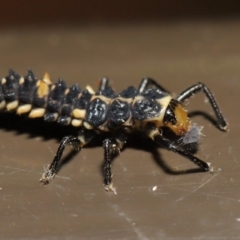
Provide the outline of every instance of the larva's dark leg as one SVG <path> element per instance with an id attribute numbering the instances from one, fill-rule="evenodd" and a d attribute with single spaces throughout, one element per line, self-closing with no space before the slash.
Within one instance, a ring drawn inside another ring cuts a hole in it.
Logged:
<path id="1" fill-rule="evenodd" d="M 161 146 L 169 150 L 177 153 L 183 156 L 191 161 L 198 166 L 204 171 L 210 171 L 210 165 L 202 160 L 196 157 L 190 153 L 186 151 L 179 146 L 177 145 L 173 142 L 167 139 L 163 138 L 160 133 L 156 134 L 153 134 L 151 138 L 157 143 Z"/>
<path id="2" fill-rule="evenodd" d="M 158 89 L 162 91 L 163 92 L 170 93 L 167 90 L 160 85 L 154 80 L 150 78 L 143 78 L 140 85 L 138 89 L 138 93 L 142 93 L 143 92 L 148 88 L 152 86 L 153 86 Z"/>
<path id="3" fill-rule="evenodd" d="M 112 181 L 111 162 L 113 159 L 114 154 L 119 153 L 123 146 L 126 142 L 126 137 L 124 132 L 121 132 L 116 139 L 106 139 L 103 141 L 104 155 L 104 169 L 103 167 L 104 173 L 104 180 L 105 190 L 114 192 L 114 194 L 117 194 L 116 189 L 113 185 Z"/>
<path id="4" fill-rule="evenodd" d="M 78 136 L 67 136 L 62 139 L 62 141 L 61 141 L 56 154 L 52 162 L 49 166 L 45 171 L 42 176 L 42 177 L 39 181 L 44 183 L 42 184 L 47 184 L 54 179 L 57 170 L 64 150 L 67 145 L 71 145 L 77 150 L 81 150 L 81 148 L 91 140 L 95 134 L 93 131 L 85 130 L 81 130 Z"/>
<path id="5" fill-rule="evenodd" d="M 188 88 L 180 94 L 177 98 L 178 101 L 182 102 L 189 98 L 196 93 L 202 90 L 203 90 L 213 109 L 217 118 L 218 126 L 221 130 L 227 130 L 227 124 L 223 116 L 215 99 L 209 88 L 202 83 L 200 82 Z"/>
<path id="6" fill-rule="evenodd" d="M 107 139 L 106 138 L 103 142 L 104 154 L 104 179 L 105 189 L 108 190 L 112 190 L 115 194 L 115 187 L 114 189 L 112 185 L 112 181 L 111 164 L 112 156 L 113 140 Z"/>
<path id="7" fill-rule="evenodd" d="M 56 172 L 58 168 L 59 162 L 63 153 L 64 150 L 67 145 L 75 145 L 76 150 L 80 150 L 81 149 L 80 144 L 80 140 L 77 138 L 79 137 L 71 136 L 66 136 L 68 137 L 64 137 L 60 143 L 59 147 L 55 156 L 52 162 L 49 166 L 45 171 L 42 176 L 42 177 L 39 181 L 44 183 L 42 184 L 47 184 L 54 179 Z"/>

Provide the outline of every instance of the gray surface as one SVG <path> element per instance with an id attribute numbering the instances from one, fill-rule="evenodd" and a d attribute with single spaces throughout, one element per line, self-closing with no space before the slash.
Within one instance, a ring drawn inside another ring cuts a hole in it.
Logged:
<path id="1" fill-rule="evenodd" d="M 55 81 L 61 76 L 70 84 L 77 82 L 83 87 L 88 83 L 96 88 L 98 79 L 103 76 L 109 76 L 112 84 L 118 92 L 129 85 L 138 85 L 141 77 L 150 76 L 156 79 L 169 90 L 178 93 L 198 81 L 204 82 L 213 91 L 230 126 L 230 131 L 226 133 L 220 131 L 210 122 L 201 116 L 194 117 L 193 121 L 204 127 L 200 147 L 197 156 L 211 163 L 216 170 L 221 169 L 221 173 L 205 173 L 181 174 L 181 170 L 196 168 L 191 162 L 175 154 L 159 148 L 156 150 L 152 147 L 142 149 L 142 144 L 129 144 L 125 150 L 113 163 L 114 182 L 118 191 L 118 196 L 105 192 L 102 183 L 101 167 L 103 159 L 101 144 L 84 149 L 61 168 L 55 180 L 46 187 L 38 183 L 44 168 L 51 162 L 61 138 L 72 130 L 44 124 L 39 121 L 26 121 L 18 117 L 1 115 L 0 148 L 0 239 L 14 238 L 59 239 L 240 239 L 240 208 L 239 123 L 240 113 L 239 109 L 240 63 L 240 22 L 186 22 L 144 25 L 138 25 L 107 27 L 100 26 L 87 28 L 83 27 L 71 29 L 31 29 L 0 31 L 0 74 L 6 76 L 9 66 L 24 75 L 30 66 L 39 77 L 47 70 Z M 203 94 L 199 94 L 186 106 L 190 110 L 201 110 L 213 116 L 211 108 L 205 103 Z M 165 163 L 175 174 L 166 173 L 161 166 Z M 154 159 L 152 152 L 159 153 L 159 159 Z M 153 186 L 157 186 L 157 191 L 152 191 Z"/>

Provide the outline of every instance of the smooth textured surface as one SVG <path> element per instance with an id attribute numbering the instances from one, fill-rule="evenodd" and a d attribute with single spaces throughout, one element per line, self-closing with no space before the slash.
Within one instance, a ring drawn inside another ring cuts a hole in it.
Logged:
<path id="1" fill-rule="evenodd" d="M 216 171 L 222 169 L 219 173 L 207 173 L 197 172 L 188 174 L 184 171 L 196 168 L 191 162 L 175 154 L 160 148 L 143 138 L 130 139 L 124 151 L 113 162 L 114 183 L 117 188 L 118 196 L 104 191 L 102 171 L 103 153 L 100 140 L 75 155 L 69 155 L 70 149 L 66 150 L 64 163 L 55 179 L 50 185 L 44 186 L 38 183 L 44 168 L 51 162 L 61 138 L 69 134 L 77 133 L 77 129 L 61 127 L 56 124 L 47 124 L 40 120 L 29 120 L 10 114 L 1 113 L 0 122 L 1 126 L 0 137 L 0 239 L 14 238 L 34 239 L 240 239 L 240 201 L 239 130 L 240 44 L 240 22 L 228 21 L 204 22 L 200 21 L 142 25 L 83 27 L 68 29 L 52 28 L 46 29 L 5 30 L 0 32 L 0 74 L 5 77 L 10 67 L 22 74 L 26 74 L 27 69 L 31 68 L 37 76 L 41 77 L 45 71 L 49 72 L 52 80 L 56 82 L 58 77 L 65 79 L 69 85 L 77 82 L 82 87 L 89 84 L 96 88 L 98 80 L 104 76 L 108 76 L 116 91 L 121 91 L 131 85 L 138 86 L 142 77 L 149 76 L 155 79 L 167 89 L 177 94 L 198 81 L 204 82 L 212 91 L 216 97 L 223 113 L 229 123 L 229 133 L 222 132 L 215 127 L 211 120 L 215 117 L 203 94 L 198 94 L 186 104 L 189 111 L 201 111 L 206 114 L 194 114 L 192 121 L 204 127 L 197 157 L 210 162 Z"/>

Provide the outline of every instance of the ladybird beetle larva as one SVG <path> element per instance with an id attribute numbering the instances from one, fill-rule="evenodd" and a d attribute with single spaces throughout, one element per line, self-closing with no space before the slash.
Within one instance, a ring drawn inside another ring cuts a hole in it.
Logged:
<path id="1" fill-rule="evenodd" d="M 126 142 L 128 134 L 134 131 L 142 131 L 155 142 L 161 146 L 171 151 L 178 153 L 198 166 L 204 171 L 210 171 L 210 165 L 183 148 L 183 144 L 186 144 L 198 141 L 201 128 L 191 123 L 183 104 L 184 101 L 193 95 L 198 92 L 203 91 L 209 101 L 216 116 L 218 128 L 224 131 L 227 129 L 227 124 L 219 108 L 213 95 L 207 86 L 200 82 L 190 87 L 185 90 L 175 98 L 154 80 L 150 78 L 144 78 L 137 89 L 131 86 L 119 93 L 115 93 L 111 87 L 107 78 L 102 78 L 98 91 L 96 92 L 89 86 L 82 90 L 77 84 L 67 87 L 66 83 L 61 79 L 55 84 L 52 83 L 47 72 L 42 79 L 37 79 L 30 69 L 26 77 L 22 77 L 11 69 L 8 76 L 1 79 L 0 90 L 0 110 L 14 111 L 18 114 L 28 114 L 28 118 L 36 118 L 43 117 L 44 121 L 51 122 L 56 122 L 63 125 L 71 125 L 75 127 L 77 132 L 76 136 L 65 136 L 60 143 L 58 150 L 52 162 L 43 174 L 40 182 L 47 184 L 53 179 L 58 168 L 58 165 L 66 145 L 72 145 L 79 150 L 92 140 L 95 135 L 105 132 L 111 133 L 112 137 L 108 138 L 103 141 L 104 156 L 104 181 L 105 189 L 116 193 L 116 190 L 112 183 L 111 162 L 114 153 L 120 151 Z M 174 134 L 175 139 L 171 139 L 165 135 L 163 129 L 167 129 Z"/>

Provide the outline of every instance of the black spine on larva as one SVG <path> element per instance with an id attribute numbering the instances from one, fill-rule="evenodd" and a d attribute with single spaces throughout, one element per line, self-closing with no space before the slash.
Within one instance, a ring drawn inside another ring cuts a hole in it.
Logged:
<path id="1" fill-rule="evenodd" d="M 47 110 L 44 116 L 44 120 L 48 122 L 56 121 L 57 117 L 58 119 L 58 113 L 59 115 L 62 104 L 62 101 L 64 97 L 65 91 L 67 88 L 66 84 L 63 79 L 59 79 L 58 83 L 54 85 L 52 85 L 53 89 L 50 93 L 48 99 L 46 109 Z"/>
<path id="2" fill-rule="evenodd" d="M 69 123 L 69 119 L 71 115 L 72 111 L 77 100 L 79 94 L 81 90 L 77 84 L 75 84 L 70 88 L 68 93 L 65 96 L 62 101 L 61 114 L 58 119 L 58 123 L 62 124 L 63 125 L 68 125 Z"/>
<path id="3" fill-rule="evenodd" d="M 67 86 L 63 79 L 59 79 L 58 83 L 56 84 L 54 89 L 50 92 L 46 109 L 50 112 L 55 113 L 57 112 L 58 113 L 60 108 L 62 104 L 62 100 L 64 96 L 65 91 L 67 88 Z"/>
<path id="4" fill-rule="evenodd" d="M 2 83 L 2 90 L 4 97 L 7 102 L 11 102 L 17 100 L 18 100 L 18 93 L 19 83 L 20 75 L 13 71 L 14 70 L 9 70 L 9 74 L 6 78 L 5 77 L 6 81 L 3 85 Z"/>
<path id="5" fill-rule="evenodd" d="M 107 98 L 111 98 L 112 99 L 117 97 L 117 96 L 113 89 L 109 86 L 108 86 L 103 90 L 101 90 L 96 93 L 97 96 L 101 95 L 107 97 Z"/>
<path id="6" fill-rule="evenodd" d="M 27 104 L 32 104 L 33 99 L 33 95 L 36 88 L 36 85 L 37 79 L 34 74 L 31 70 L 28 70 L 28 75 L 24 77 L 24 81 L 23 83 L 19 85 L 19 99 L 20 103 Z"/>
<path id="7" fill-rule="evenodd" d="M 69 91 L 63 99 L 62 104 L 61 114 L 70 116 L 72 112 L 74 106 L 81 91 L 78 85 L 76 84 L 69 89 Z"/>
<path id="8" fill-rule="evenodd" d="M 118 94 L 120 95 L 118 96 L 125 98 L 135 98 L 133 97 L 137 96 L 137 89 L 135 87 L 131 86 L 129 87 L 125 90 L 124 90 Z"/>
<path id="9" fill-rule="evenodd" d="M 86 109 L 88 104 L 89 103 L 92 96 L 91 92 L 90 94 L 89 92 L 86 88 L 82 93 L 80 98 L 78 99 L 77 100 L 75 105 L 74 108 L 81 109 Z"/>

